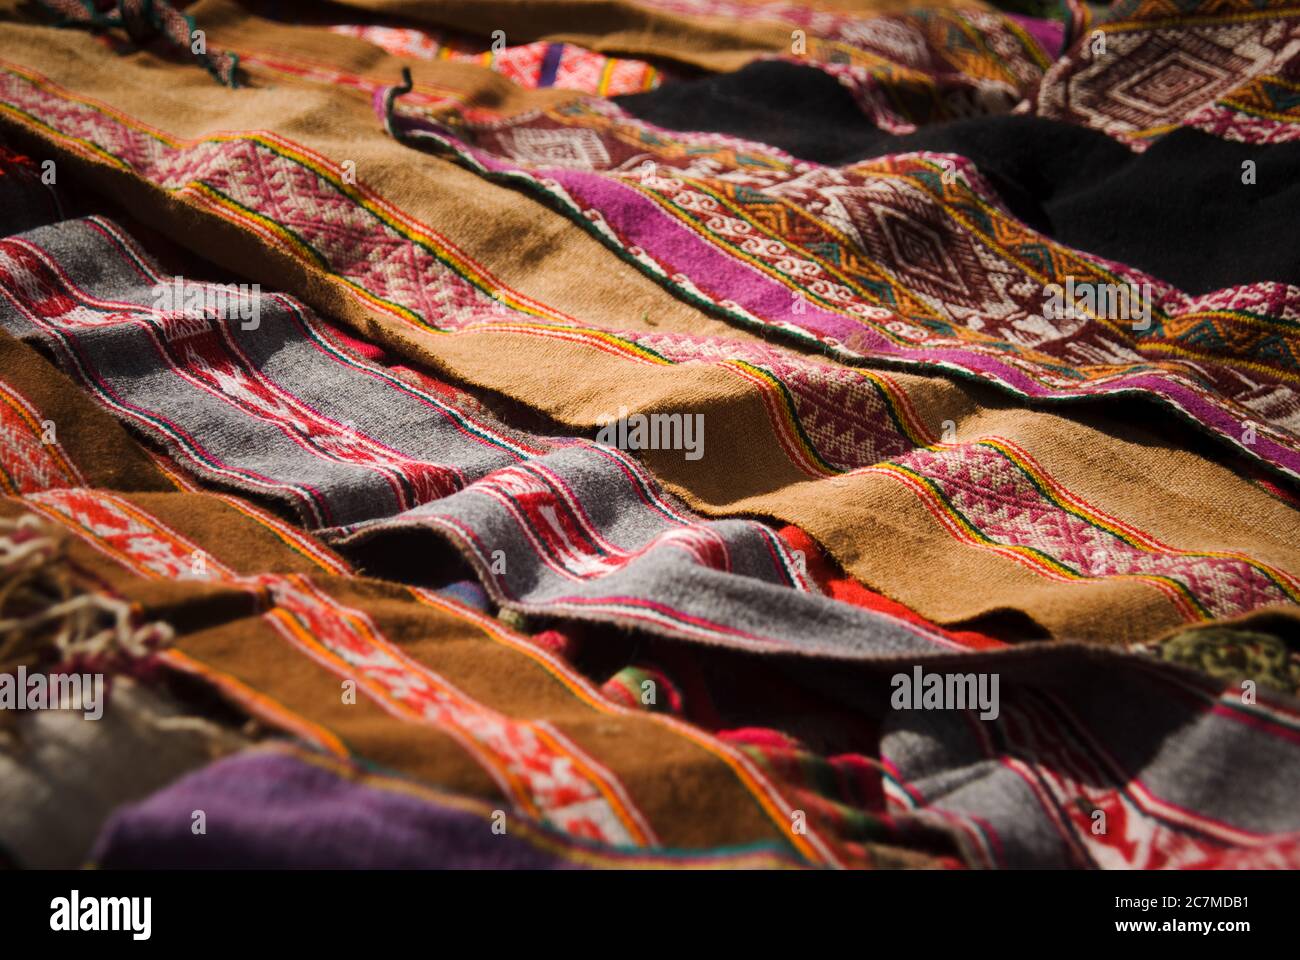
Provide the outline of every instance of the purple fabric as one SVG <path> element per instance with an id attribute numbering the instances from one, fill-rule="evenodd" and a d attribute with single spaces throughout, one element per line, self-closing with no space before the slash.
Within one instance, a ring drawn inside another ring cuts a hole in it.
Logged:
<path id="1" fill-rule="evenodd" d="M 543 61 L 538 83 L 538 88 L 547 88 L 554 85 L 565 46 L 561 43 L 552 43 L 547 46 Z"/>
<path id="2" fill-rule="evenodd" d="M 331 770 L 283 753 L 258 750 L 228 757 L 180 780 L 137 805 L 121 809 L 105 825 L 91 859 L 104 868 L 494 868 L 553 869 L 577 866 L 559 855 L 548 852 L 509 832 L 494 835 L 490 818 L 407 794 L 365 786 L 339 776 Z M 195 810 L 205 813 L 206 834 L 192 832 Z"/>

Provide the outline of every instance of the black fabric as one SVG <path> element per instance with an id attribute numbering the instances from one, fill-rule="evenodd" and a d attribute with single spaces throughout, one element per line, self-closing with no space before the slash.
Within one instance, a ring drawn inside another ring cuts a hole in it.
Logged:
<path id="1" fill-rule="evenodd" d="M 865 117 L 845 87 L 824 71 L 778 61 L 757 61 L 733 73 L 707 75 L 697 79 L 666 83 L 652 92 L 611 98 L 640 119 L 671 129 L 722 133 L 771 144 L 804 159 L 830 165 L 842 165 L 869 154 L 881 134 Z"/>
<path id="2" fill-rule="evenodd" d="M 1257 146 L 1224 140 L 1195 130 L 1178 129 L 1139 154 L 1098 132 L 1044 118 L 1016 115 L 977 117 L 923 127 L 912 135 L 892 135 L 873 126 L 840 83 L 818 69 L 777 61 L 755 62 L 737 72 L 670 84 L 648 93 L 614 98 L 622 107 L 639 118 L 669 129 L 723 133 L 771 144 L 805 160 L 837 166 L 888 154 L 923 150 L 954 153 L 974 161 L 1017 217 L 1061 243 L 1143 270 L 1192 294 L 1268 279 L 1300 285 L 1300 259 L 1293 245 L 1278 240 L 1293 236 L 1300 219 L 1300 143 Z M 1255 162 L 1255 184 L 1242 183 L 1244 161 Z"/>

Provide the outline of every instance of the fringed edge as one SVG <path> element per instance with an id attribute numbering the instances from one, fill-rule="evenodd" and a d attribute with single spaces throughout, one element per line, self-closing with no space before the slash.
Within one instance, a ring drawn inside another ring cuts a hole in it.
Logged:
<path id="1" fill-rule="evenodd" d="M 82 672 L 142 674 L 152 667 L 154 654 L 171 643 L 175 635 L 171 625 L 161 621 L 139 623 L 139 609 L 128 602 L 95 591 L 80 589 L 66 555 L 67 535 L 30 513 L 14 519 L 0 519 L 0 673 L 12 673 L 20 667 L 40 669 L 51 674 Z"/>

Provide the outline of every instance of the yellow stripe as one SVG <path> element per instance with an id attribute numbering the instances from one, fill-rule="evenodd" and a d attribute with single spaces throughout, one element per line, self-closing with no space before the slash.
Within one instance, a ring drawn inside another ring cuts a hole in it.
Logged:
<path id="1" fill-rule="evenodd" d="M 1300 599 L 1300 594 L 1289 584 L 1290 578 L 1282 571 L 1242 553 L 1231 551 L 1196 551 L 1164 546 L 1150 546 L 1135 539 L 1121 529 L 1106 521 L 1089 507 L 1063 503 L 1050 489 L 1054 484 L 1047 479 L 1045 474 L 1035 469 L 1005 445 L 994 438 L 980 440 L 981 444 L 997 450 L 1015 464 L 1036 482 L 1037 486 L 1049 500 L 1067 512 L 1085 519 L 1093 525 L 1105 530 L 1131 547 L 1153 555 L 1210 558 L 1230 560 L 1243 563 L 1265 575 L 1292 599 Z"/>

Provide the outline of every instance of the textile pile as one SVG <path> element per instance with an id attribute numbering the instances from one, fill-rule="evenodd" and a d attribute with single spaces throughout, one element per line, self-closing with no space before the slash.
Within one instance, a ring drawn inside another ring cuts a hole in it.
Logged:
<path id="1" fill-rule="evenodd" d="M 340 3 L 0 1 L 0 798 L 0 862 L 26 867 L 1300 868 L 1300 257 L 1300 8 L 1267 0 L 658 0 L 344 0 Z"/>

